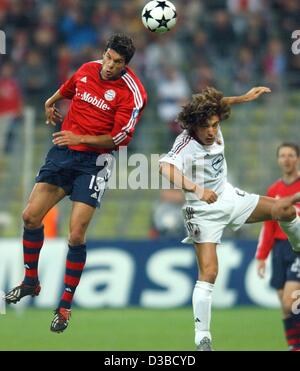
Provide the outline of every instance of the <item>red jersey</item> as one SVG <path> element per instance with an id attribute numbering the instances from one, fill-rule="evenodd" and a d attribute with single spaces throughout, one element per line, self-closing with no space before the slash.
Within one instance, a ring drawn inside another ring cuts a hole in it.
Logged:
<path id="1" fill-rule="evenodd" d="M 100 72 L 102 68 L 102 61 L 93 61 L 82 65 L 71 78 L 62 85 L 59 90 L 62 96 L 72 100 L 69 111 L 63 122 L 62 130 L 67 130 L 79 135 L 89 135 L 96 136 L 108 134 L 111 135 L 116 147 L 128 145 L 132 137 L 136 125 L 146 104 L 147 98 L 146 92 L 142 84 L 131 69 L 127 67 L 119 79 L 115 80 L 102 80 L 100 76 Z M 85 145 L 79 145 L 75 146 L 69 146 L 70 149 L 80 151 L 91 151 L 100 153 L 111 152 L 111 150 L 98 148 Z"/>
<path id="2" fill-rule="evenodd" d="M 287 238 L 286 234 L 282 230 L 279 225 L 277 221 L 272 220 L 270 221 L 264 221 L 262 229 L 260 235 L 256 253 L 256 259 L 266 259 L 268 256 L 274 244 L 275 240 L 286 240 Z M 290 184 L 286 184 L 282 179 L 279 179 L 268 188 L 267 195 L 274 198 L 279 198 L 292 195 L 300 191 L 300 178 L 299 178 Z M 300 214 L 300 204 L 294 206 L 296 206 L 299 216 Z"/>
<path id="3" fill-rule="evenodd" d="M 0 85 L 1 86 L 0 93 L 0 115 L 11 114 L 15 116 L 19 116 L 22 112 L 23 104 L 21 93 L 21 90 L 16 80 L 12 78 L 0 78 Z"/>

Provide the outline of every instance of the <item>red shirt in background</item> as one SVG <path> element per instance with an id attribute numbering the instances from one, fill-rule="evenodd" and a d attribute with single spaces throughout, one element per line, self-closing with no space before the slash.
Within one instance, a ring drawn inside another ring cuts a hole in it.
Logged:
<path id="1" fill-rule="evenodd" d="M 286 234 L 282 231 L 277 221 L 265 221 L 263 225 L 260 235 L 256 253 L 256 258 L 259 259 L 263 259 L 263 260 L 267 258 L 274 244 L 275 240 L 286 240 L 287 238 Z M 299 178 L 290 184 L 287 184 L 281 179 L 278 180 L 269 187 L 267 192 L 267 196 L 275 198 L 281 198 L 286 196 L 290 196 L 300 191 L 300 178 Z M 300 214 L 300 204 L 297 204 L 296 206 L 299 216 Z"/>
<path id="2" fill-rule="evenodd" d="M 17 117 L 22 113 L 23 105 L 21 90 L 17 82 L 14 78 L 2 77 L 4 78 L 0 78 L 0 116 L 4 115 L 9 114 L 13 115 Z"/>

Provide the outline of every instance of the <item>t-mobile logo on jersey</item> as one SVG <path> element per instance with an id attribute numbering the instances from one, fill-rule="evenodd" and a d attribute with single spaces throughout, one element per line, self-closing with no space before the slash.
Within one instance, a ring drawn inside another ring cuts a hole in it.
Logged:
<path id="1" fill-rule="evenodd" d="M 0 54 L 6 54 L 6 36 L 4 31 L 0 30 Z"/>
<path id="2" fill-rule="evenodd" d="M 81 98 L 82 100 L 87 102 L 105 111 L 108 110 L 110 110 L 110 108 L 105 102 L 103 99 L 99 99 L 96 97 L 91 95 L 90 93 L 84 92 L 83 94 L 77 93 L 77 95 L 81 96 Z"/>

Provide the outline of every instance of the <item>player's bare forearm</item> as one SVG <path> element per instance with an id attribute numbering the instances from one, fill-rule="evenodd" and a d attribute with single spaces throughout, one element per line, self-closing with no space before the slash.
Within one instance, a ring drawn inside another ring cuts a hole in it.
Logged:
<path id="1" fill-rule="evenodd" d="M 187 190 L 185 191 L 195 192 L 197 185 L 191 181 L 180 172 L 174 165 L 164 162 L 160 164 L 160 173 L 165 177 L 173 184 L 180 189 Z"/>
<path id="2" fill-rule="evenodd" d="M 267 87 L 254 87 L 249 91 L 245 94 L 240 96 L 226 97 L 222 98 L 222 102 L 229 105 L 238 104 L 242 103 L 249 102 L 256 99 L 261 95 L 266 93 L 270 93 L 272 91 Z"/>
<path id="3" fill-rule="evenodd" d="M 60 100 L 64 98 L 61 94 L 59 90 L 57 90 L 45 103 L 45 107 L 46 123 L 49 124 L 49 123 L 55 126 L 57 121 L 61 122 L 62 120 L 62 116 L 59 111 L 55 106 L 55 103 Z"/>
<path id="4" fill-rule="evenodd" d="M 115 149 L 116 147 L 111 135 L 105 135 L 95 136 L 84 135 L 81 139 L 81 144 L 84 144 L 92 147 L 110 149 Z"/>
<path id="5" fill-rule="evenodd" d="M 100 148 L 111 149 L 115 149 L 116 147 L 110 135 L 91 136 L 87 135 L 78 135 L 73 133 L 69 131 L 61 131 L 53 134 L 54 139 L 53 140 L 53 144 L 60 146 L 74 146 L 82 144 L 93 147 Z"/>
<path id="6" fill-rule="evenodd" d="M 64 99 L 64 98 L 61 94 L 59 90 L 57 90 L 50 98 L 49 97 L 45 103 L 45 106 L 50 107 L 54 105 L 52 104 L 54 104 L 59 100 Z"/>
<path id="7" fill-rule="evenodd" d="M 212 203 L 216 201 L 218 197 L 216 193 L 209 189 L 205 189 L 194 183 L 186 177 L 172 164 L 164 162 L 160 164 L 160 173 L 164 176 L 173 184 L 180 189 L 190 192 L 194 192 L 199 199 L 208 203 L 208 204 Z"/>

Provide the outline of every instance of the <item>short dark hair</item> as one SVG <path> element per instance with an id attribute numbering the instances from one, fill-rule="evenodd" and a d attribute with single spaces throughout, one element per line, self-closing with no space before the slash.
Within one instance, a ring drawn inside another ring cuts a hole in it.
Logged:
<path id="1" fill-rule="evenodd" d="M 107 49 L 112 49 L 122 56 L 125 60 L 125 64 L 128 64 L 132 58 L 135 52 L 135 46 L 134 46 L 132 38 L 125 34 L 117 33 L 112 35 L 109 39 L 106 44 L 105 51 L 109 50 Z"/>
<path id="2" fill-rule="evenodd" d="M 278 157 L 280 149 L 286 147 L 288 147 L 294 149 L 295 152 L 298 158 L 300 155 L 300 149 L 298 145 L 294 143 L 290 142 L 284 142 L 278 146 L 277 151 L 277 157 Z"/>
<path id="3" fill-rule="evenodd" d="M 182 109 L 177 118 L 177 120 L 180 124 L 182 128 L 187 130 L 189 134 L 193 134 L 194 130 L 199 126 L 203 126 L 207 124 L 207 120 L 214 115 L 218 115 L 221 120 L 226 120 L 230 115 L 231 110 L 229 105 L 222 100 L 224 94 L 212 87 L 208 87 L 203 89 L 201 93 L 193 95 L 191 101 L 184 105 Z"/>

